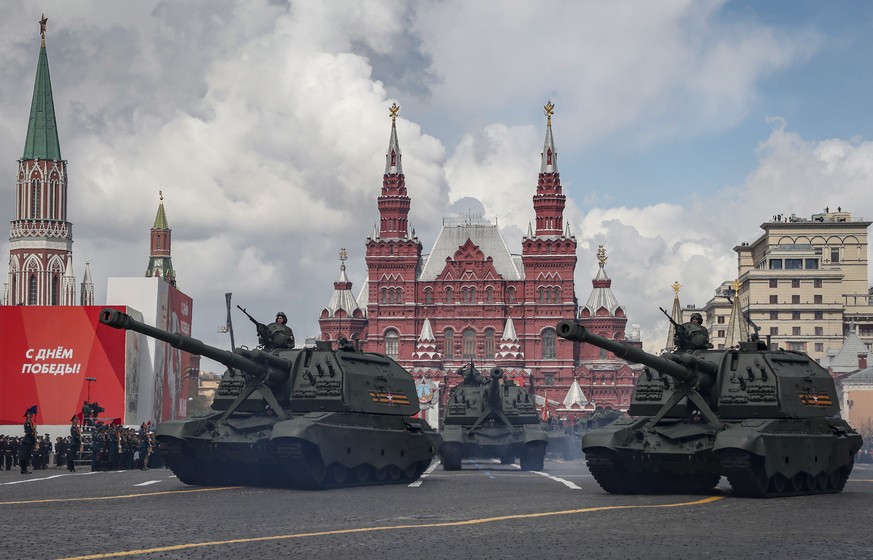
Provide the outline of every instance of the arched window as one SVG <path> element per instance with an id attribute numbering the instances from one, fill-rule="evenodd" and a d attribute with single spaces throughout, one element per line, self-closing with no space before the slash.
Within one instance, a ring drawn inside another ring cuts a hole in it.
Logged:
<path id="1" fill-rule="evenodd" d="M 556 359 L 556 334 L 555 330 L 551 328 L 546 328 L 542 334 L 542 359 Z"/>
<path id="2" fill-rule="evenodd" d="M 472 360 L 476 358 L 476 332 L 472 329 L 465 329 L 462 334 L 463 352 L 463 356 L 464 360 Z"/>
<path id="3" fill-rule="evenodd" d="M 450 360 L 454 359 L 454 333 L 453 329 L 449 328 L 444 332 L 444 357 L 446 360 Z"/>
<path id="4" fill-rule="evenodd" d="M 445 303 L 453 303 L 453 291 L 451 287 L 446 287 L 445 292 Z"/>
<path id="5" fill-rule="evenodd" d="M 511 287 L 510 286 L 507 290 L 507 301 L 510 305 L 515 303 L 515 288 Z"/>
<path id="6" fill-rule="evenodd" d="M 157 236 L 156 237 L 156 249 L 160 250 L 161 248 L 161 236 L 159 235 Z"/>
<path id="7" fill-rule="evenodd" d="M 486 302 L 489 303 L 493 303 L 494 300 L 493 295 L 493 288 L 487 286 L 486 291 Z"/>
<path id="8" fill-rule="evenodd" d="M 385 334 L 385 354 L 391 358 L 396 360 L 398 358 L 399 346 L 399 335 L 397 331 L 393 329 L 389 329 Z"/>
<path id="9" fill-rule="evenodd" d="M 495 356 L 495 330 L 492 328 L 487 328 L 484 333 L 485 335 L 485 360 L 493 360 Z"/>
<path id="10" fill-rule="evenodd" d="M 57 274 L 52 275 L 51 294 L 51 305 L 58 305 L 59 285 L 59 279 Z"/>
<path id="11" fill-rule="evenodd" d="M 386 288 L 382 288 L 381 291 L 381 303 L 383 303 L 383 304 L 387 303 L 387 290 Z"/>
<path id="12" fill-rule="evenodd" d="M 41 192 L 41 185 L 39 179 L 33 179 L 31 183 L 32 190 L 31 191 L 31 209 L 33 218 L 40 218 Z"/>
<path id="13" fill-rule="evenodd" d="M 539 287 L 538 290 L 538 302 L 540 303 L 544 303 L 545 301 L 545 290 L 543 287 Z"/>
<path id="14" fill-rule="evenodd" d="M 425 304 L 432 304 L 433 302 L 433 292 L 430 288 L 426 288 L 424 293 L 425 299 Z"/>
<path id="15" fill-rule="evenodd" d="M 28 305 L 37 305 L 37 279 L 35 274 L 32 274 L 29 279 Z"/>
<path id="16" fill-rule="evenodd" d="M 403 292 L 402 288 L 397 288 L 395 291 L 395 302 L 399 304 L 403 302 Z"/>

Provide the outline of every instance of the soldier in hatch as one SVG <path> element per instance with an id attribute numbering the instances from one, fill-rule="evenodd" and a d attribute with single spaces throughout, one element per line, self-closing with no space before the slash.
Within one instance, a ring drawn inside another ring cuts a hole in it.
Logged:
<path id="1" fill-rule="evenodd" d="M 268 350 L 281 348 L 290 349 L 295 347 L 295 340 L 292 329 L 287 326 L 287 318 L 284 312 L 279 311 L 276 316 L 275 322 L 266 326 L 266 329 L 258 328 L 259 342 Z"/>
<path id="2" fill-rule="evenodd" d="M 674 337 L 674 341 L 679 350 L 696 350 L 713 348 L 709 341 L 709 336 L 708 331 L 702 324 L 702 314 L 694 312 L 691 316 L 690 321 L 685 323 L 676 329 L 676 333 Z"/>

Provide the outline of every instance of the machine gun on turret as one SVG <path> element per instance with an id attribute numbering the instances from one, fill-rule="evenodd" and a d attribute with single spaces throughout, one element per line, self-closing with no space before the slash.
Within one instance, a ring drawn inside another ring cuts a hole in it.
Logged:
<path id="1" fill-rule="evenodd" d="M 271 334 L 268 326 L 258 321 L 243 308 L 239 305 L 237 305 L 237 308 L 242 311 L 247 318 L 256 326 L 256 331 L 261 345 L 264 345 L 270 340 Z"/>

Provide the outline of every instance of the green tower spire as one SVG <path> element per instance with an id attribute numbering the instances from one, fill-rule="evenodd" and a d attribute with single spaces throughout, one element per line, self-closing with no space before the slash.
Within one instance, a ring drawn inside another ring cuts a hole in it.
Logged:
<path id="1" fill-rule="evenodd" d="M 47 19 L 44 15 L 40 21 L 41 45 L 33 94 L 25 147 L 22 159 L 33 159 L 62 160 L 57 130 L 45 41 L 45 31 Z"/>

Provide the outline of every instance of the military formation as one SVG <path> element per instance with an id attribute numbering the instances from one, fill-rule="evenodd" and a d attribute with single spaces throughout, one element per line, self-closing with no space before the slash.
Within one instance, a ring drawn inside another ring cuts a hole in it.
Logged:
<path id="1" fill-rule="evenodd" d="M 575 321 L 560 321 L 556 330 L 562 338 L 603 348 L 626 360 L 647 366 L 637 380 L 629 417 L 590 419 L 583 425 L 541 424 L 534 397 L 494 367 L 484 376 L 471 362 L 456 371 L 463 380 L 447 398 L 441 434 L 413 415 L 419 412 L 413 377 L 385 355 L 362 352 L 347 344 L 334 351 L 328 341 L 311 348 L 295 349 L 294 337 L 283 312 L 269 326 L 258 322 L 241 308 L 257 327 L 260 344 L 257 350 L 238 348 L 229 352 L 205 345 L 201 341 L 156 329 L 110 307 L 101 311 L 100 322 L 114 328 L 135 331 L 228 365 L 209 416 L 164 422 L 154 435 L 145 424 L 138 431 L 118 425 L 89 425 L 90 442 L 73 416 L 70 437 L 60 443 L 57 465 L 67 456 L 69 469 L 74 471 L 77 454 L 90 445 L 91 470 L 148 468 L 158 439 L 171 469 L 186 484 L 281 484 L 314 489 L 346 486 L 405 482 L 419 478 L 438 451 L 446 470 L 459 470 L 465 457 L 498 457 L 503 465 L 520 460 L 522 470 L 541 471 L 549 434 L 585 432 L 580 443 L 590 471 L 602 489 L 612 493 L 710 492 L 724 475 L 738 496 L 769 497 L 842 492 L 862 442 L 856 431 L 840 418 L 833 379 L 806 355 L 776 350 L 756 336 L 727 350 L 713 350 L 699 313 L 683 324 L 675 323 L 675 348 L 657 357 L 629 345 L 590 333 Z M 25 474 L 30 463 L 45 465 L 40 447 L 51 448 L 51 441 L 38 438 L 34 406 L 26 411 L 22 438 L 2 438 L 3 465 L 10 469 L 17 460 Z M 804 438 L 789 439 L 772 427 L 791 421 Z M 348 431 L 348 418 L 359 414 L 366 433 Z M 245 430 L 228 420 L 236 415 L 245 418 Z M 763 447 L 750 448 L 742 442 L 756 439 Z M 687 457 L 687 461 L 670 461 L 675 454 Z M 253 448 L 264 451 L 257 454 L 238 451 Z M 574 437 L 568 445 L 579 446 Z"/>
<path id="2" fill-rule="evenodd" d="M 56 467 L 65 466 L 68 471 L 76 473 L 76 465 L 89 464 L 92 471 L 140 468 L 144 470 L 159 464 L 159 460 L 154 452 L 156 445 L 153 432 L 145 422 L 138 430 L 117 424 L 109 425 L 99 422 L 91 426 L 81 427 L 78 416 L 71 417 L 70 437 L 59 437 L 53 442 L 47 433 L 40 439 L 34 417 L 38 409 L 34 405 L 25 412 L 24 435 L 20 437 L 0 434 L 0 469 L 10 470 L 19 466 L 21 474 L 32 474 L 34 470 L 47 469 L 52 461 Z"/>

